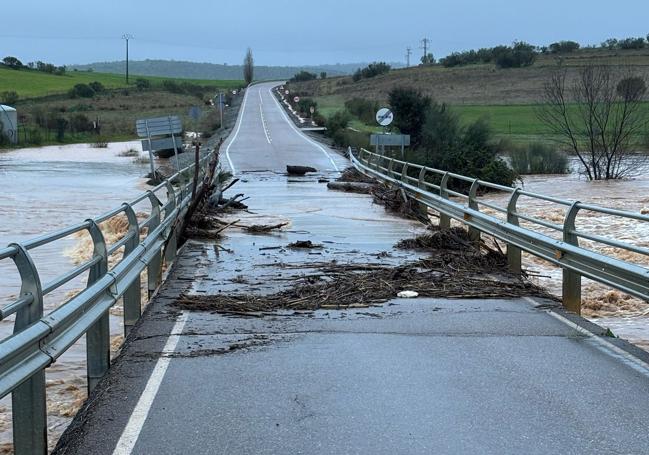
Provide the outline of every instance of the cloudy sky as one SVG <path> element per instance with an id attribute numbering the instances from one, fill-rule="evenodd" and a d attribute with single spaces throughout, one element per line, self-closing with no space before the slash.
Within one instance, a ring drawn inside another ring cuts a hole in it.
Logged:
<path id="1" fill-rule="evenodd" d="M 522 40 L 540 45 L 563 39 L 575 40 L 583 44 L 600 42 L 609 37 L 646 36 L 649 32 L 649 0 L 626 0 L 619 2 L 596 0 L 550 0 L 540 1 L 518 0 L 326 0 L 322 1 L 266 0 L 109 0 L 3 0 L 0 9 L 0 56 L 14 55 L 25 61 L 42 60 L 60 64 L 76 64 L 124 59 L 124 44 L 120 37 L 125 33 L 132 33 L 131 59 L 168 59 L 240 64 L 247 46 L 252 47 L 257 64 L 288 65 L 357 62 L 383 60 L 392 62 L 405 61 L 405 50 L 409 45 L 418 59 L 421 55 L 420 40 L 425 37 L 430 39 L 432 51 L 437 57 L 459 50 L 497 45 Z"/>

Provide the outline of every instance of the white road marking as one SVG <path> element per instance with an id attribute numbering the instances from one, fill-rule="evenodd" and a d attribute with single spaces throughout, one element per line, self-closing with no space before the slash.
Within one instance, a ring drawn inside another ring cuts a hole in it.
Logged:
<path id="1" fill-rule="evenodd" d="M 131 454 L 140 434 L 159 389 L 164 376 L 171 361 L 170 354 L 174 352 L 176 348 L 185 325 L 188 319 L 188 313 L 184 311 L 176 321 L 173 327 L 170 335 L 162 351 L 162 355 L 158 360 L 131 416 L 113 452 L 113 455 L 129 455 Z"/>
<path id="2" fill-rule="evenodd" d="M 631 368 L 649 378 L 649 364 L 629 353 L 628 352 L 598 336 L 587 329 L 579 325 L 560 314 L 551 310 L 547 310 L 548 314 L 585 336 L 601 351 L 611 356 L 616 358 Z M 534 306 L 538 305 L 538 301 L 526 296 L 522 298 Z"/>
<path id="3" fill-rule="evenodd" d="M 259 108 L 260 106 L 260 113 L 262 125 L 268 144 L 271 144 L 272 141 L 270 137 L 263 111 L 263 100 L 261 92 L 261 90 L 259 90 L 260 103 Z"/>
<path id="4" fill-rule="evenodd" d="M 243 117 L 245 112 L 246 104 L 250 88 L 248 87 L 244 96 L 241 109 L 239 116 L 237 120 L 237 126 L 234 135 L 228 144 L 226 148 L 226 156 L 233 175 L 236 175 L 236 170 L 229 154 L 230 148 L 237 138 L 243 121 Z"/>
<path id="5" fill-rule="evenodd" d="M 325 154 L 333 166 L 336 171 L 340 170 L 329 153 L 328 153 L 324 147 L 309 138 L 300 131 L 287 116 L 279 102 L 272 92 L 272 87 L 267 90 L 271 97 L 275 102 L 277 106 L 285 120 L 294 131 L 301 137 L 306 141 L 320 150 Z"/>

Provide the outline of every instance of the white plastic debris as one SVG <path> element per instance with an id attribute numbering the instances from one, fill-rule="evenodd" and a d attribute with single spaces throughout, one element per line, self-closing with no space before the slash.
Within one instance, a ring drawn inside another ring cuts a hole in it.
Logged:
<path id="1" fill-rule="evenodd" d="M 419 294 L 417 292 L 413 291 L 402 291 L 397 294 L 397 296 L 400 298 L 413 298 L 418 297 Z"/>

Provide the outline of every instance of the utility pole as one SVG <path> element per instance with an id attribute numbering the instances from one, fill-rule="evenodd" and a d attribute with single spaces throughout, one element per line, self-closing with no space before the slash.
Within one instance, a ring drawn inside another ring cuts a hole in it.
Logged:
<path id="1" fill-rule="evenodd" d="M 428 54 L 428 46 L 430 42 L 431 41 L 427 38 L 423 38 L 421 42 L 422 42 L 422 46 L 424 59 L 422 62 L 423 63 Z"/>
<path id="2" fill-rule="evenodd" d="M 129 40 L 134 38 L 131 34 L 123 34 L 121 38 L 125 40 L 126 46 L 126 83 L 128 86 L 129 80 Z"/>
<path id="3" fill-rule="evenodd" d="M 406 51 L 407 67 L 410 67 L 410 58 L 412 54 L 412 50 L 411 47 L 407 47 Z"/>

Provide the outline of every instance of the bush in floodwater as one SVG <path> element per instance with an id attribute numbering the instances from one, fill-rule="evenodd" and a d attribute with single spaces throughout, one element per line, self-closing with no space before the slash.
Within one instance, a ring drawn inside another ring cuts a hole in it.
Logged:
<path id="1" fill-rule="evenodd" d="M 93 148 L 106 148 L 108 147 L 108 143 L 107 140 L 101 137 L 98 137 L 94 143 L 92 145 Z"/>
<path id="2" fill-rule="evenodd" d="M 565 174 L 569 172 L 569 167 L 568 158 L 565 153 L 558 151 L 553 147 L 542 143 L 534 142 L 523 146 L 513 146 L 509 152 L 512 168 L 519 174 Z"/>

